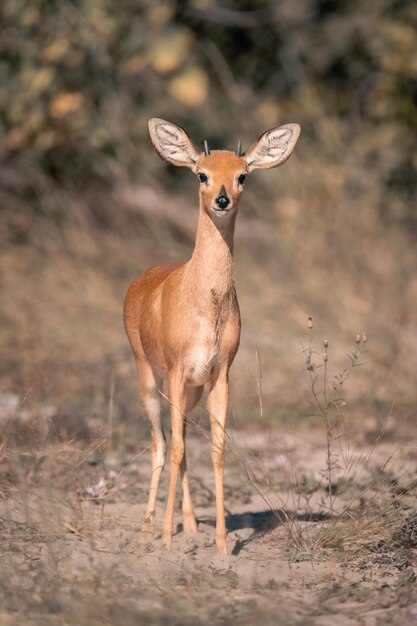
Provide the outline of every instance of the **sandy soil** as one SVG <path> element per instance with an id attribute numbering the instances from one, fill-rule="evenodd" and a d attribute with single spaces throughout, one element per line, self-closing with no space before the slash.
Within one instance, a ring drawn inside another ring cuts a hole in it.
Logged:
<path id="1" fill-rule="evenodd" d="M 226 477 L 227 528 L 231 556 L 218 556 L 214 542 L 214 497 L 209 445 L 203 435 L 192 435 L 188 440 L 191 483 L 199 525 L 198 534 L 187 537 L 182 531 L 178 502 L 173 552 L 161 551 L 160 536 L 168 474 L 166 470 L 158 502 L 156 539 L 152 545 L 141 545 L 138 532 L 144 515 L 149 476 L 149 452 L 123 455 L 90 448 L 87 452 L 76 449 L 73 444 L 30 455 L 8 453 L 1 464 L 3 490 L 0 505 L 0 523 L 2 527 L 1 624 L 166 624 L 254 624 L 262 620 L 266 624 L 365 625 L 417 623 L 416 567 L 417 563 L 417 515 L 415 507 L 417 453 L 413 442 L 380 441 L 372 447 L 361 445 L 340 446 L 334 456 L 340 468 L 333 471 L 334 501 L 330 512 L 327 493 L 325 435 L 311 430 L 295 433 L 270 430 L 263 432 L 230 432 Z"/>

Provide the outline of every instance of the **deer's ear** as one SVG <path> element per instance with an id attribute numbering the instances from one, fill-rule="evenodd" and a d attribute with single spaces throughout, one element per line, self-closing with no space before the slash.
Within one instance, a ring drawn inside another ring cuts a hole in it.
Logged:
<path id="1" fill-rule="evenodd" d="M 194 168 L 197 159 L 201 152 L 192 141 L 184 129 L 173 123 L 157 118 L 151 118 L 148 123 L 150 135 L 155 148 L 160 157 L 165 160 L 174 165 Z"/>
<path id="2" fill-rule="evenodd" d="M 244 160 L 246 161 L 249 172 L 259 168 L 274 168 L 282 164 L 289 158 L 293 151 L 299 136 L 301 130 L 299 124 L 288 124 L 267 131 L 258 138 L 248 149 L 243 156 Z"/>

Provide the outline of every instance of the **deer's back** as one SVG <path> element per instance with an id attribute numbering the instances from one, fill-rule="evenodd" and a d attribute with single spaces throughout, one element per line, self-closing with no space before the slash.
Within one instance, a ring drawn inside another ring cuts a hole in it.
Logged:
<path id="1" fill-rule="evenodd" d="M 145 356 L 155 372 L 162 375 L 166 369 L 166 365 L 163 353 L 162 336 L 162 291 L 166 278 L 181 266 L 180 263 L 160 266 L 153 266 L 135 279 L 128 288 L 124 304 L 124 322 L 127 334 L 135 356 L 140 359 Z"/>

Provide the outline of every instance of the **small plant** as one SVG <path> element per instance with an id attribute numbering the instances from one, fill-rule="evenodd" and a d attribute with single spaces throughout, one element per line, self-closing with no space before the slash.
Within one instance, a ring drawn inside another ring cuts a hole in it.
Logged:
<path id="1" fill-rule="evenodd" d="M 322 418 L 326 428 L 327 446 L 326 471 L 328 486 L 328 510 L 332 516 L 334 512 L 334 506 L 335 492 L 333 486 L 333 473 L 335 469 L 340 469 L 338 458 L 333 449 L 333 445 L 336 438 L 340 440 L 344 437 L 348 443 L 343 413 L 343 409 L 346 403 L 342 390 L 343 386 L 348 379 L 351 369 L 364 365 L 363 357 L 367 350 L 367 334 L 356 334 L 355 341 L 355 348 L 346 355 L 350 362 L 347 367 L 331 376 L 329 374 L 329 343 L 328 339 L 323 339 L 323 351 L 322 361 L 318 360 L 318 354 L 313 348 L 313 339 L 310 335 L 308 347 L 301 350 L 305 355 L 306 370 L 309 374 L 310 384 L 313 400 L 314 414 Z M 313 322 L 310 316 L 308 322 L 309 333 L 313 330 Z M 343 431 L 336 435 L 339 425 L 344 427 Z"/>

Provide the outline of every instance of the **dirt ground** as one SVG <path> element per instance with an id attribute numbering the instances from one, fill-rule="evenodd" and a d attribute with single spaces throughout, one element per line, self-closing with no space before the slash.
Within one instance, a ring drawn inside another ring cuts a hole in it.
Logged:
<path id="1" fill-rule="evenodd" d="M 76 441 L 52 444 L 30 453 L 4 446 L 1 464 L 0 522 L 2 547 L 0 572 L 1 624 L 10 625 L 180 624 L 255 624 L 368 626 L 417 623 L 417 513 L 415 504 L 417 457 L 415 442 L 409 437 L 381 436 L 371 445 L 358 436 L 333 442 L 332 499 L 329 503 L 326 463 L 326 433 L 320 428 L 229 431 L 226 470 L 226 497 L 229 556 L 218 556 L 214 542 L 214 485 L 209 445 L 204 432 L 190 432 L 187 445 L 192 490 L 199 527 L 196 536 L 185 536 L 182 530 L 178 497 L 173 548 L 171 553 L 161 550 L 160 537 L 169 468 L 164 473 L 158 501 L 156 538 L 152 546 L 141 544 L 138 532 L 144 515 L 150 471 L 149 448 L 129 453 L 107 449 L 97 440 L 81 447 Z"/>

